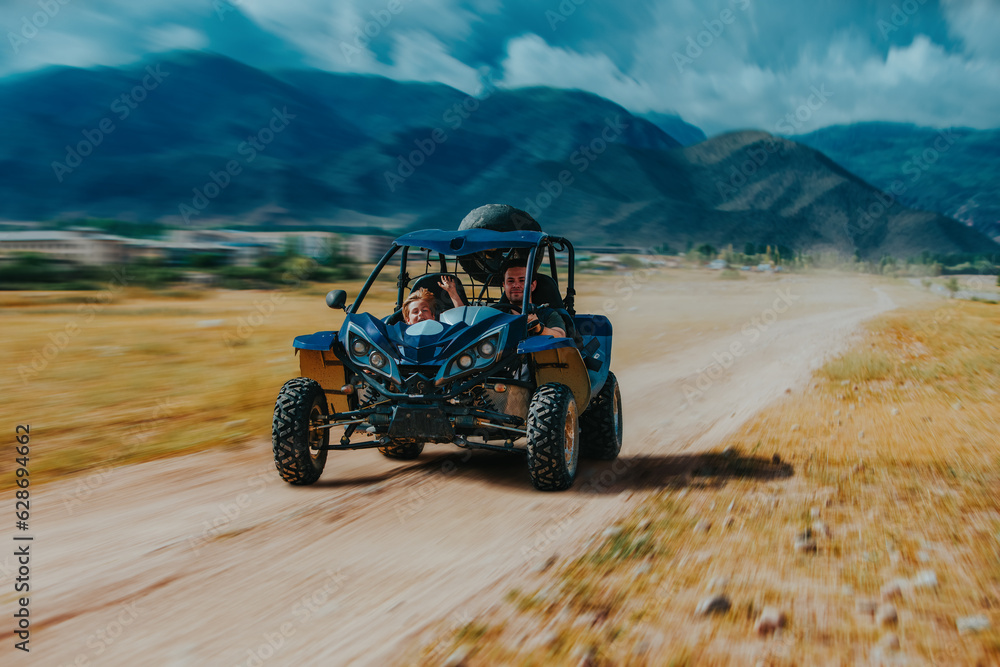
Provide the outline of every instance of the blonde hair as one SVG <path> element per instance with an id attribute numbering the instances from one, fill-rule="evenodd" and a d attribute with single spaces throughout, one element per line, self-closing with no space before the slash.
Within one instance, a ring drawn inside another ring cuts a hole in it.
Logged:
<path id="1" fill-rule="evenodd" d="M 440 302 L 431 291 L 425 288 L 419 288 L 410 294 L 404 302 L 402 306 L 402 312 L 405 318 L 408 307 L 413 303 L 419 301 L 426 301 L 436 317 L 440 314 L 442 307 Z"/>

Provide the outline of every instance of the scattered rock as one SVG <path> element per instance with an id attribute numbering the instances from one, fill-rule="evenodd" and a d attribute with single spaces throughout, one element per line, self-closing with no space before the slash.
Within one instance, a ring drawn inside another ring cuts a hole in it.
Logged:
<path id="1" fill-rule="evenodd" d="M 644 519 L 638 523 L 636 528 L 638 529 L 636 530 L 646 530 L 650 525 L 650 520 L 646 519 Z"/>
<path id="2" fill-rule="evenodd" d="M 812 507 L 810 510 L 810 516 L 815 519 L 819 517 L 821 512 L 820 508 L 818 507 Z"/>
<path id="3" fill-rule="evenodd" d="M 841 382 L 841 386 L 848 386 L 850 383 L 850 381 L 848 380 L 844 380 Z"/>
<path id="4" fill-rule="evenodd" d="M 912 581 L 913 585 L 918 588 L 926 588 L 933 589 L 938 587 L 938 580 L 934 571 L 926 570 L 918 573 Z"/>
<path id="5" fill-rule="evenodd" d="M 895 651 L 900 648 L 900 644 L 898 636 L 894 633 L 886 634 L 879 643 L 879 646 L 884 650 Z"/>
<path id="6" fill-rule="evenodd" d="M 882 627 L 893 625 L 896 625 L 898 621 L 898 615 L 895 606 L 891 604 L 883 604 L 877 610 L 875 619 L 877 624 Z"/>
<path id="7" fill-rule="evenodd" d="M 698 522 L 695 527 L 695 530 L 699 532 L 706 533 L 710 530 L 711 526 L 711 522 L 703 519 Z"/>
<path id="8" fill-rule="evenodd" d="M 831 537 L 831 533 L 830 529 L 826 523 L 819 521 L 812 523 L 812 527 L 814 534 L 818 534 L 822 535 L 827 538 Z"/>
<path id="9" fill-rule="evenodd" d="M 984 631 L 990 629 L 990 621 L 986 615 L 974 615 L 957 619 L 956 623 L 957 629 L 960 634 L 966 634 Z"/>
<path id="10" fill-rule="evenodd" d="M 956 401 L 956 402 L 952 404 L 952 408 L 955 410 L 962 410 L 962 405 L 961 401 Z"/>
<path id="11" fill-rule="evenodd" d="M 614 537 L 618 535 L 622 532 L 622 528 L 619 526 L 613 526 L 603 530 L 601 534 L 603 538 L 604 537 Z"/>
<path id="12" fill-rule="evenodd" d="M 900 415 L 899 414 L 900 412 L 898 408 L 894 408 L 891 410 L 891 414 L 894 416 Z"/>
<path id="13" fill-rule="evenodd" d="M 858 439 L 864 439 L 865 435 L 865 431 L 863 429 L 858 432 Z"/>
<path id="14" fill-rule="evenodd" d="M 730 609 L 731 605 L 730 601 L 725 595 L 719 594 L 715 594 L 702 600 L 697 607 L 696 611 L 696 615 L 705 616 L 715 613 L 725 613 Z"/>
<path id="15" fill-rule="evenodd" d="M 795 424 L 791 426 L 791 431 L 794 432 L 798 431 L 800 429 L 800 425 L 799 424 Z"/>
<path id="16" fill-rule="evenodd" d="M 853 385 L 853 387 L 854 392 L 859 390 L 859 386 L 857 384 Z"/>
<path id="17" fill-rule="evenodd" d="M 876 601 L 868 599 L 858 599 L 855 603 L 855 610 L 858 614 L 871 616 L 873 617 L 878 608 L 878 605 Z"/>
<path id="18" fill-rule="evenodd" d="M 781 456 L 780 458 L 779 454 L 775 453 L 772 457 L 772 462 L 774 465 L 778 465 L 782 463 Z"/>
<path id="19" fill-rule="evenodd" d="M 557 555 L 553 555 L 545 560 L 537 564 L 533 570 L 536 573 L 542 573 L 546 571 L 552 567 L 557 561 Z"/>
<path id="20" fill-rule="evenodd" d="M 444 667 L 462 667 L 467 664 L 466 662 L 470 649 L 464 646 L 461 646 L 454 651 L 443 663 Z"/>
<path id="21" fill-rule="evenodd" d="M 786 615 L 778 609 L 773 607 L 765 607 L 755 625 L 755 632 L 760 635 L 767 635 L 785 626 L 786 622 Z"/>
<path id="22" fill-rule="evenodd" d="M 635 567 L 634 572 L 635 575 L 643 575 L 648 573 L 651 569 L 651 565 L 648 561 L 644 561 Z"/>
<path id="23" fill-rule="evenodd" d="M 795 550 L 800 553 L 815 553 L 817 550 L 817 546 L 815 540 L 800 534 L 795 540 L 794 545 Z"/>
<path id="24" fill-rule="evenodd" d="M 920 550 L 916 556 L 918 561 L 925 563 L 930 562 L 931 558 L 930 554 L 926 551 Z"/>
<path id="25" fill-rule="evenodd" d="M 880 597 L 883 602 L 888 602 L 892 600 L 897 600 L 902 598 L 902 591 L 905 581 L 897 579 L 885 584 L 880 591 Z"/>
<path id="26" fill-rule="evenodd" d="M 865 467 L 864 463 L 858 463 L 852 468 L 852 472 L 856 474 L 864 471 Z"/>
<path id="27" fill-rule="evenodd" d="M 707 590 L 711 592 L 721 593 L 729 585 L 730 581 L 729 577 L 725 576 L 717 576 L 710 580 L 708 584 Z"/>
<path id="28" fill-rule="evenodd" d="M 727 512 L 732 512 L 735 506 L 735 501 L 731 501 L 731 502 L 727 508 Z"/>
<path id="29" fill-rule="evenodd" d="M 833 416 L 840 416 L 841 413 L 842 412 L 838 409 L 833 412 Z"/>
<path id="30" fill-rule="evenodd" d="M 729 528 L 735 521 L 734 517 L 730 515 L 728 515 L 724 518 L 723 523 L 724 527 Z"/>

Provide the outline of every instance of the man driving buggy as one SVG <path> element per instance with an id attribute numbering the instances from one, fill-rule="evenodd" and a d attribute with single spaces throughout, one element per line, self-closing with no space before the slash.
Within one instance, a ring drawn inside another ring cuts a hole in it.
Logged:
<path id="1" fill-rule="evenodd" d="M 503 280 L 503 292 L 512 307 L 512 313 L 521 314 L 527 269 L 527 258 L 513 258 L 506 263 L 502 272 Z M 531 335 L 547 335 L 555 337 L 566 337 L 565 324 L 558 312 L 550 308 L 543 308 L 539 310 L 541 318 L 534 313 L 528 315 L 529 327 L 527 332 Z M 533 280 L 529 288 L 533 293 L 538 283 Z"/>

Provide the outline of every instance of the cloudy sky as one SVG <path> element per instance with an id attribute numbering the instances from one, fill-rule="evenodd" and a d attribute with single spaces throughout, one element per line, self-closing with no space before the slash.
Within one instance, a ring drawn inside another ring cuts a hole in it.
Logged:
<path id="1" fill-rule="evenodd" d="M 0 24 L 6 36 L 0 50 L 0 76 L 10 76 L 55 63 L 83 67 L 127 64 L 164 50 L 195 48 L 216 51 L 265 69 L 307 66 L 343 72 L 375 73 L 399 79 L 442 82 L 475 94 L 485 73 L 500 86 L 547 85 L 590 90 L 637 112 L 676 113 L 710 133 L 752 127 L 785 134 L 808 132 L 832 124 L 877 120 L 908 122 L 930 126 L 1000 127 L 1000 0 L 664 0 L 611 3 L 606 0 L 142 0 L 0 0 Z"/>

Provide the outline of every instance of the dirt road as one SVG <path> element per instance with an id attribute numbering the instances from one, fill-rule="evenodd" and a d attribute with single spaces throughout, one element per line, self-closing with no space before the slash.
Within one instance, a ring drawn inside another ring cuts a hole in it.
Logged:
<path id="1" fill-rule="evenodd" d="M 581 312 L 610 312 L 617 331 L 612 365 L 623 387 L 626 438 L 619 463 L 583 464 L 575 488 L 562 494 L 541 494 L 531 489 L 523 459 L 430 445 L 417 463 L 394 463 L 371 451 L 331 454 L 322 480 L 310 488 L 293 488 L 280 481 L 271 461 L 267 433 L 251 447 L 204 453 L 109 470 L 84 494 L 72 480 L 35 489 L 30 664 L 135 665 L 385 664 L 403 655 L 430 624 L 463 624 L 478 606 L 503 596 L 522 576 L 556 553 L 564 555 L 624 509 L 633 495 L 657 484 L 641 471 L 650 464 L 709 447 L 763 406 L 802 383 L 826 355 L 841 346 L 861 321 L 894 306 L 893 298 L 862 278 L 823 279 L 792 277 L 736 281 L 666 277 L 608 286 L 607 295 L 582 300 Z M 8 557 L 3 574 L 5 592 L 11 577 Z M 7 628 L 1 628 L 5 642 L 14 643 Z"/>

